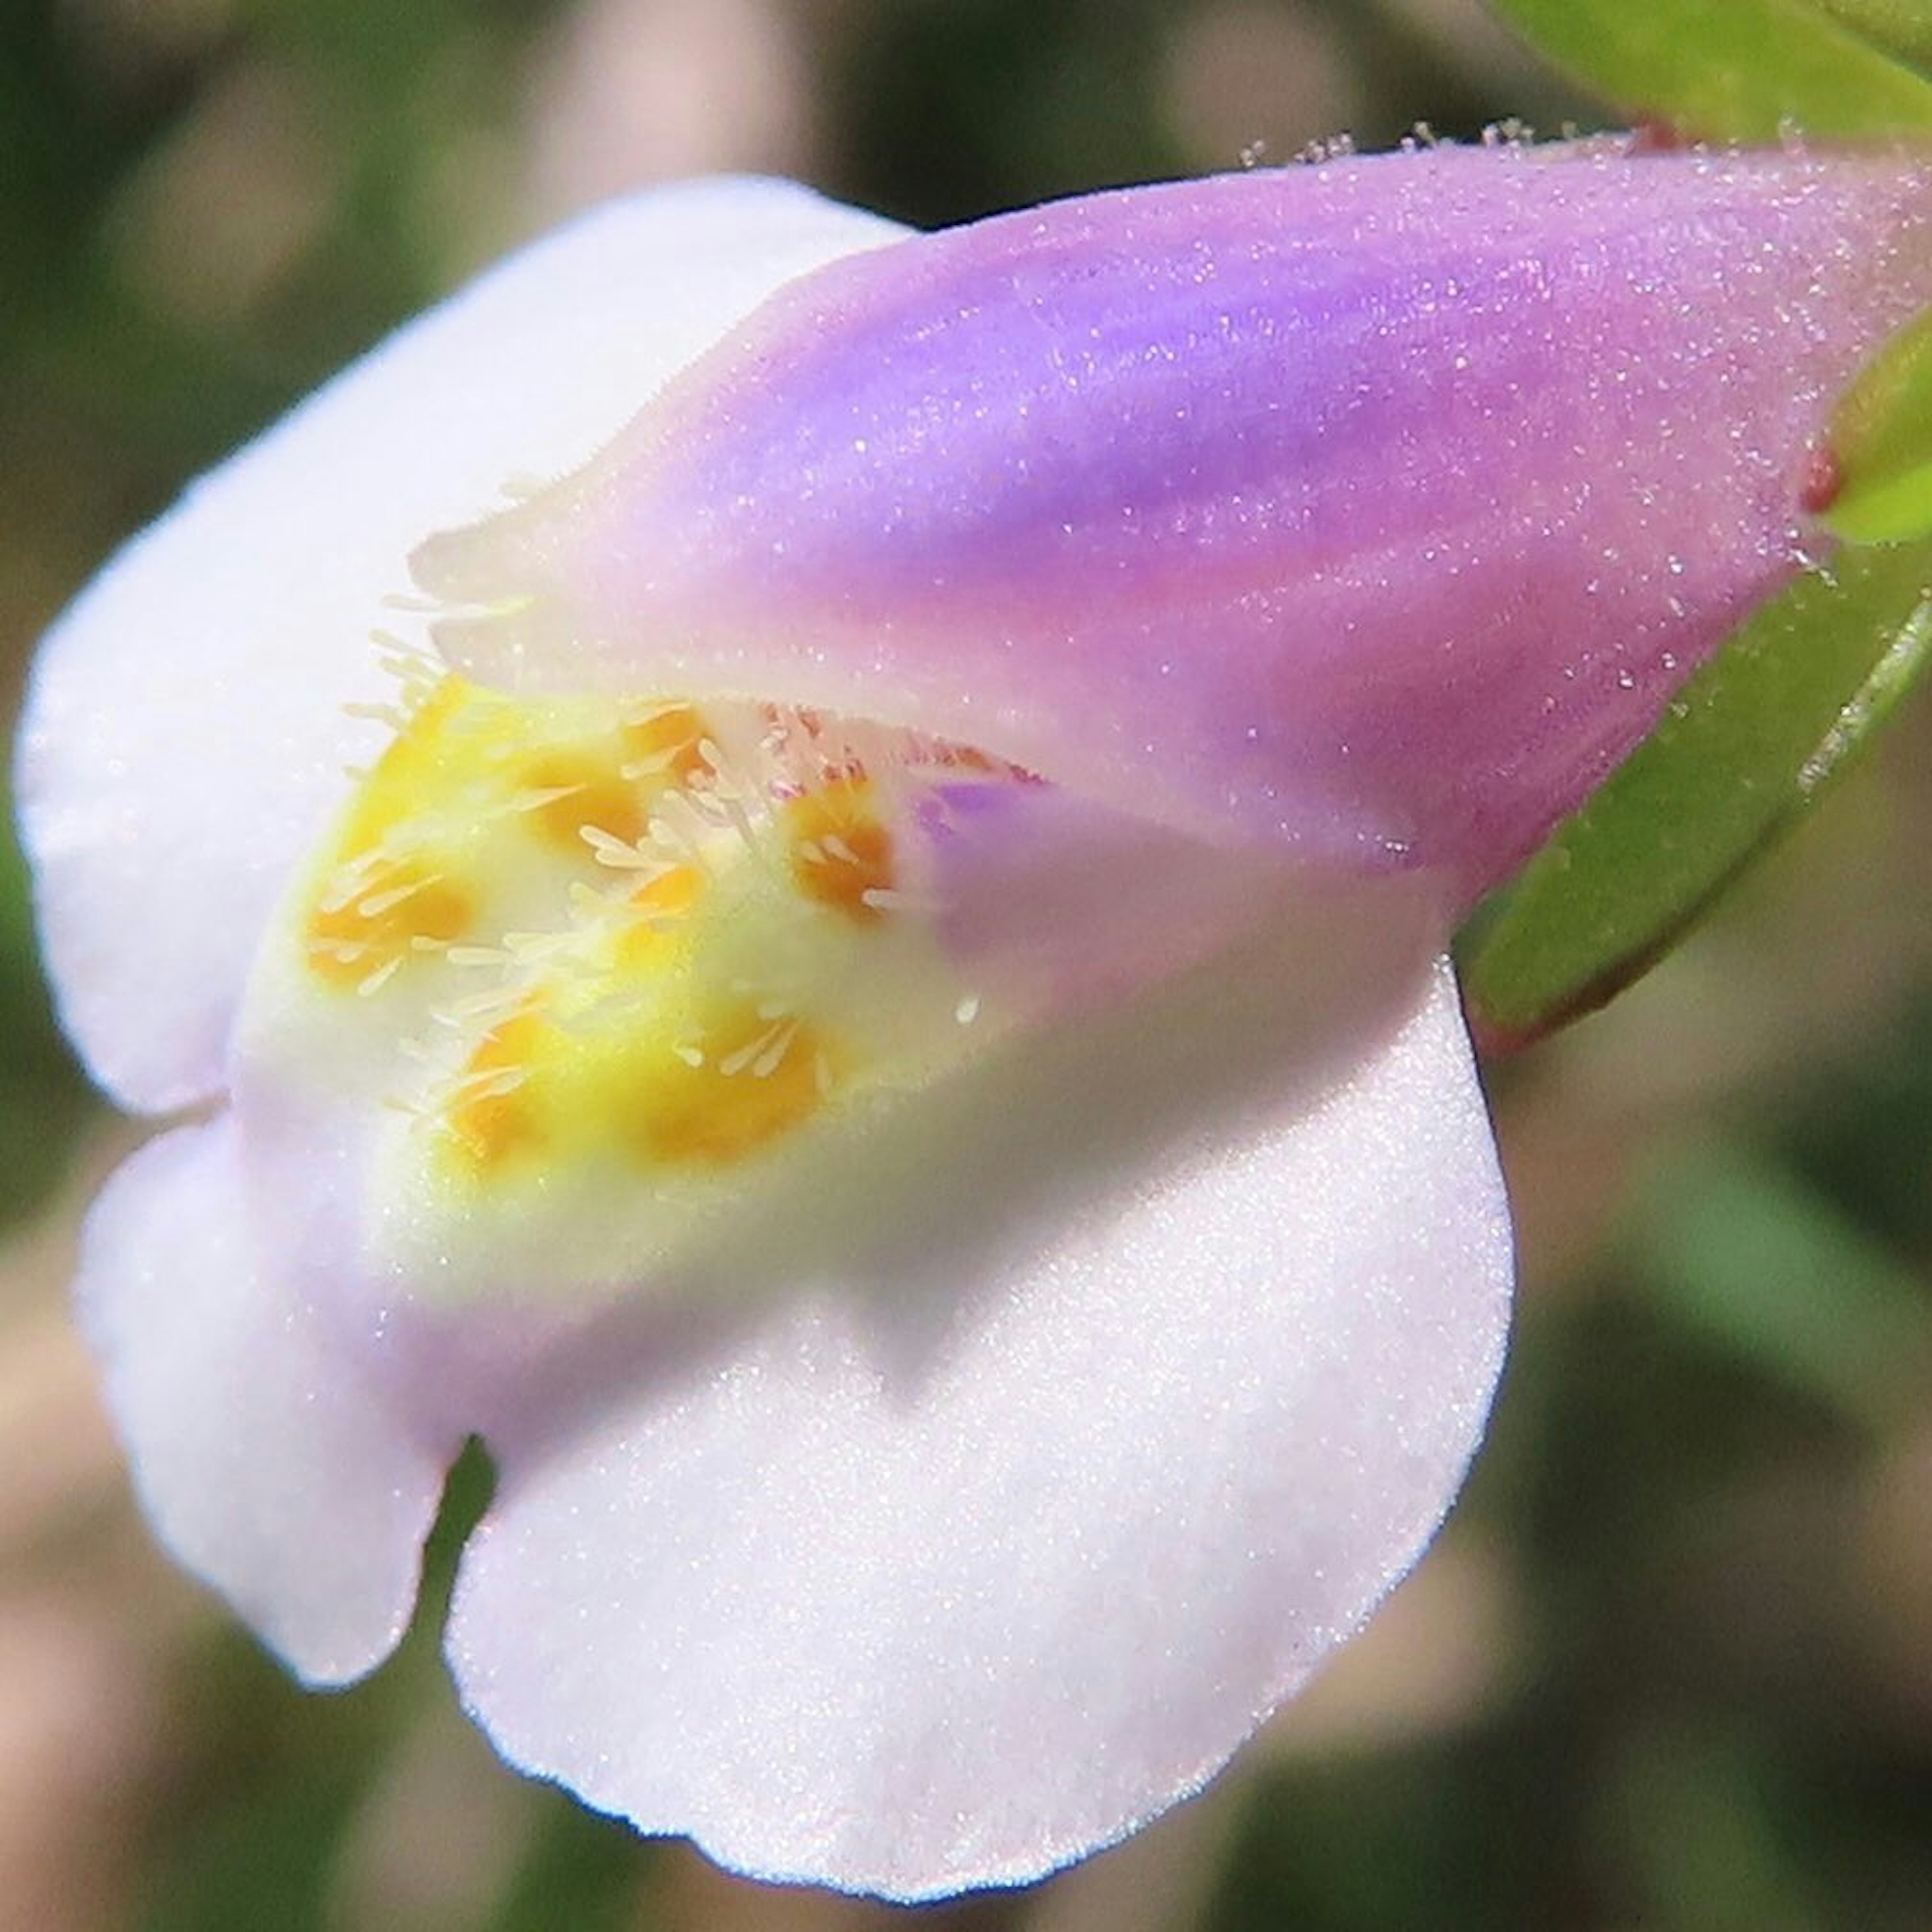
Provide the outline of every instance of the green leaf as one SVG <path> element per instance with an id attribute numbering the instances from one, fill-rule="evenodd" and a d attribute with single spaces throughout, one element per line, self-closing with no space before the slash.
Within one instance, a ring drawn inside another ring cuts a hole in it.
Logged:
<path id="1" fill-rule="evenodd" d="M 1922 73 L 1932 72 L 1932 4 L 1927 0 L 1822 0 L 1828 11 L 1868 41 L 1886 50 Z"/>
<path id="2" fill-rule="evenodd" d="M 1636 1231 L 1656 1306 L 1712 1344 L 1851 1424 L 1880 1432 L 1915 1412 L 1932 1357 L 1932 1323 L 1916 1271 L 1793 1172 L 1740 1145 L 1685 1144 L 1668 1149 L 1642 1191 Z"/>
<path id="3" fill-rule="evenodd" d="M 1881 350 L 1840 401 L 1827 434 L 1837 488 L 1822 519 L 1838 536 L 1857 542 L 1892 542 L 1932 536 L 1932 311 L 1928 311 Z"/>
<path id="4" fill-rule="evenodd" d="M 1932 82 L 1898 53 L 1922 45 L 1929 34 L 1922 0 L 1492 0 L 1496 10 L 1556 65 L 1641 122 L 1660 124 L 1692 138 L 1767 145 L 1798 131 L 1816 138 L 1867 139 L 1932 134 Z"/>
<path id="5" fill-rule="evenodd" d="M 1771 839 L 1791 826 L 1896 704 L 1932 656 L 1932 542 L 1843 552 L 1830 574 L 1808 574 L 1754 616 L 1686 686 L 1654 733 L 1576 814 L 1560 826 L 1511 886 L 1491 901 L 1465 935 L 1464 980 L 1473 1023 L 1488 1045 L 1520 1045 L 1603 1003 L 1648 968 Z"/>

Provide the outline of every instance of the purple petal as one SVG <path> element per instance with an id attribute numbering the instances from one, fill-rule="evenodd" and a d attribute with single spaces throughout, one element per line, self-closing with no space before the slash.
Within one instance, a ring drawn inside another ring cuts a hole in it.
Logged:
<path id="1" fill-rule="evenodd" d="M 1932 296 L 1932 178 L 1922 165 L 1870 158 L 1634 154 L 1600 143 L 1580 151 L 1439 151 L 1129 190 L 1016 214 L 838 263 L 786 289 L 645 411 L 598 463 L 528 506 L 419 552 L 418 580 L 470 612 L 440 627 L 454 657 L 498 682 L 758 694 L 878 717 L 978 745 L 1128 808 L 1364 865 L 1447 867 L 1466 895 L 1498 876 L 1641 735 L 1676 684 L 1751 605 L 1798 569 L 1814 538 L 1801 507 L 1807 460 L 1831 397 L 1881 336 Z"/>

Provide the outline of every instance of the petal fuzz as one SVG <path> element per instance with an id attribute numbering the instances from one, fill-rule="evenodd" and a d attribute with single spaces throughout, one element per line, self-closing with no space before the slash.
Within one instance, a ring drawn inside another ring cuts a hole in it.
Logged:
<path id="1" fill-rule="evenodd" d="M 1801 500 L 1832 398 L 1874 345 L 1932 297 L 1932 178 L 1921 162 L 1858 156 L 1639 154 L 1597 142 L 1545 149 L 1438 148 L 1101 194 L 922 237 L 800 278 L 668 388 L 584 473 L 478 530 L 446 534 L 418 553 L 418 580 L 454 607 L 440 634 L 454 661 L 487 681 L 758 693 L 970 742 L 1124 810 L 1360 866 L 1445 868 L 1472 898 L 1502 878 L 1639 739 L 1699 658 L 1822 548 Z"/>
<path id="2" fill-rule="evenodd" d="M 569 1436 L 503 1435 L 498 1503 L 465 1558 L 448 1639 L 464 1698 L 508 1759 L 652 1832 L 686 1832 L 731 1868 L 907 1899 L 1031 1877 L 1115 1838 L 1203 1782 L 1401 1576 L 1441 1520 L 1479 1435 L 1504 1348 L 1511 1264 L 1503 1191 L 1448 970 L 1387 916 L 1314 907 L 1301 932 L 1113 1018 L 1029 1046 L 968 1094 L 944 1142 L 881 1142 L 866 1216 L 846 1215 L 842 1248 L 788 1227 L 796 1293 L 694 1342 L 684 1328 L 601 1415 Z"/>
<path id="3" fill-rule="evenodd" d="M 372 641 L 379 630 L 406 634 L 410 619 L 385 601 L 409 590 L 404 560 L 424 532 L 487 514 L 512 486 L 542 482 L 584 460 L 658 386 L 788 278 L 897 233 L 892 225 L 778 182 L 728 181 L 656 190 L 598 211 L 520 254 L 396 335 L 194 487 L 177 507 L 119 555 L 49 634 L 38 660 L 21 736 L 17 779 L 23 830 L 38 874 L 41 930 L 64 1018 L 100 1082 L 130 1108 L 166 1111 L 220 1090 L 225 1042 L 256 940 L 288 873 L 347 790 L 344 768 L 380 746 L 381 728 L 343 710 L 392 698 Z"/>
<path id="4" fill-rule="evenodd" d="M 406 1625 L 416 1595 L 422 1543 L 434 1514 L 454 1442 L 433 1446 L 403 1423 L 359 1372 L 338 1354 L 251 1239 L 231 1123 L 226 1119 L 173 1130 L 140 1149 L 114 1176 L 88 1216 L 77 1288 L 80 1316 L 106 1376 L 109 1404 L 128 1448 L 143 1507 L 163 1539 L 184 1564 L 219 1591 L 305 1681 L 337 1684 L 364 1674 L 389 1652 Z"/>

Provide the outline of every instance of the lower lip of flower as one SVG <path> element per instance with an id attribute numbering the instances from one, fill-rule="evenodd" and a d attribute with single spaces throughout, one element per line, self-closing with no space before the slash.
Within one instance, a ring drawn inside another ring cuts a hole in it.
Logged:
<path id="1" fill-rule="evenodd" d="M 966 747 L 892 728 L 748 701 L 504 695 L 398 648 L 393 737 L 286 902 L 268 943 L 267 1055 L 352 1090 L 371 1119 L 363 1241 L 377 1274 L 456 1300 L 598 1291 L 647 1275 L 812 1143 L 895 1103 L 1042 1018 L 1184 967 L 1255 918 L 1257 861 L 1231 854 L 1204 862 L 1186 842 L 1084 810 L 1034 775 Z"/>

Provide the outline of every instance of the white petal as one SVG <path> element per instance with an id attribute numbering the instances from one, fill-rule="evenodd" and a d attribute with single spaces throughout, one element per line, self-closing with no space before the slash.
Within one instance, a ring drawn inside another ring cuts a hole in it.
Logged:
<path id="1" fill-rule="evenodd" d="M 257 934 L 288 871 L 344 793 L 344 767 L 380 743 L 380 733 L 344 716 L 344 704 L 392 698 L 370 645 L 375 630 L 407 628 L 383 600 L 410 590 L 406 556 L 426 534 L 500 508 L 506 485 L 547 479 L 584 461 L 672 374 L 783 281 L 826 260 L 892 238 L 893 226 L 778 182 L 743 180 L 658 190 L 600 211 L 531 248 L 392 338 L 194 488 L 177 508 L 120 554 L 49 635 L 38 663 L 21 739 L 17 779 L 26 842 L 36 862 L 44 938 L 64 1018 L 99 1080 L 129 1107 L 164 1110 L 219 1090 L 229 1026 Z"/>
<path id="2" fill-rule="evenodd" d="M 862 1203 L 838 1192 L 776 1234 L 751 1229 L 719 1296 L 793 1282 L 796 1293 L 697 1337 L 672 1328 L 652 1368 L 560 1436 L 499 1432 L 500 1498 L 464 1566 L 448 1642 L 464 1697 L 507 1758 L 652 1831 L 686 1832 L 734 1868 L 908 1898 L 1033 1876 L 1116 1838 L 1204 1780 L 1403 1574 L 1441 1520 L 1480 1431 L 1503 1348 L 1511 1264 L 1504 1195 L 1449 973 L 1384 916 L 1312 906 L 1301 934 L 962 1082 L 962 1111 L 940 1131 L 922 1119 L 880 1138 Z"/>
<path id="3" fill-rule="evenodd" d="M 218 1590 L 303 1678 L 332 1684 L 358 1676 L 388 1654 L 407 1624 L 416 1593 L 422 1540 L 434 1516 L 455 1441 L 432 1444 L 394 1414 L 356 1368 L 334 1351 L 250 1238 L 230 1122 L 225 1120 L 173 1130 L 141 1149 L 113 1177 L 88 1217 L 77 1288 L 80 1316 L 106 1375 L 109 1402 L 129 1451 L 142 1503 L 158 1533 L 182 1562 Z"/>

